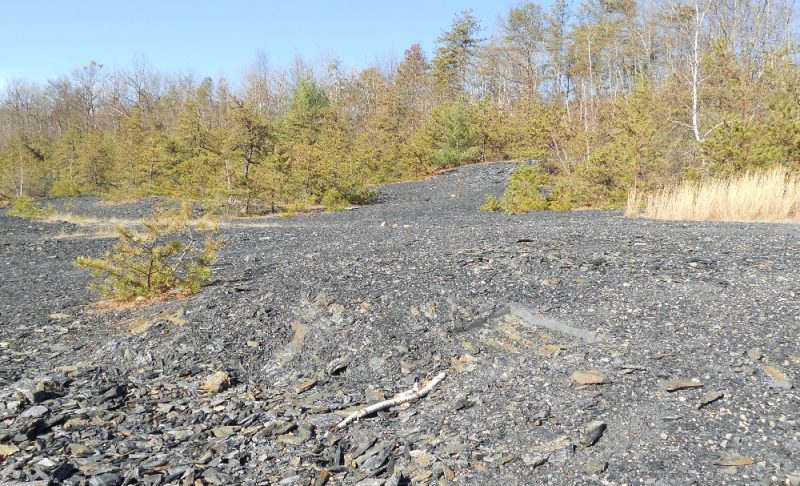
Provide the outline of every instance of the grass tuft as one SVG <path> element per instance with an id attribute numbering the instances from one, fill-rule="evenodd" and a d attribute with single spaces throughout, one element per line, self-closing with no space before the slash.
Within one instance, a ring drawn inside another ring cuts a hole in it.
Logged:
<path id="1" fill-rule="evenodd" d="M 686 181 L 679 185 L 644 195 L 633 192 L 629 195 L 626 216 L 670 220 L 697 220 L 793 222 L 800 222 L 800 175 L 791 172 L 783 166 L 766 171 L 752 172 L 736 177 L 704 180 L 698 182 Z"/>

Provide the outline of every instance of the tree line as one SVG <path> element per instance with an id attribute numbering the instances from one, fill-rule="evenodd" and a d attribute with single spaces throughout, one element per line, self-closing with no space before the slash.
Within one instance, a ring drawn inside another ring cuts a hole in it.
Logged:
<path id="1" fill-rule="evenodd" d="M 249 213 L 320 204 L 331 207 L 367 201 L 373 184 L 423 176 L 441 168 L 488 160 L 536 160 L 524 170 L 522 187 L 550 186 L 547 199 L 536 203 L 545 208 L 620 207 L 631 190 L 646 191 L 684 179 L 723 175 L 779 165 L 800 169 L 800 73 L 793 5 L 791 0 L 555 0 L 547 10 L 532 2 L 512 7 L 495 26 L 483 24 L 468 11 L 456 15 L 429 55 L 417 44 L 410 46 L 398 61 L 384 61 L 361 70 L 347 69 L 335 60 L 315 67 L 299 58 L 289 69 L 273 68 L 261 54 L 234 89 L 226 79 L 159 73 L 141 61 L 126 69 L 112 70 L 96 62 L 42 84 L 13 79 L 0 97 L 0 197 L 96 194 L 118 198 L 165 195 L 208 201 Z"/>

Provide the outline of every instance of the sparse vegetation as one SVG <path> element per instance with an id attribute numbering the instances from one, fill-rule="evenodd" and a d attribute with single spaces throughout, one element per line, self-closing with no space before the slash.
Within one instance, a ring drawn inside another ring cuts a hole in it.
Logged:
<path id="1" fill-rule="evenodd" d="M 43 196 L 97 194 L 114 199 L 159 195 L 215 202 L 223 215 L 257 215 L 269 212 L 302 212 L 321 206 L 331 209 L 369 201 L 370 185 L 422 177 L 448 167 L 489 160 L 538 160 L 545 176 L 524 170 L 515 173 L 508 194 L 486 207 L 513 212 L 548 209 L 624 207 L 630 190 L 644 194 L 687 181 L 735 175 L 779 165 L 795 170 L 800 157 L 800 75 L 793 3 L 786 0 L 729 2 L 668 0 L 651 9 L 645 2 L 593 0 L 570 2 L 555 0 L 547 10 L 529 1 L 509 9 L 495 30 L 488 30 L 469 11 L 456 15 L 428 55 L 420 45 L 411 45 L 397 61 L 350 70 L 336 61 L 315 67 L 299 59 L 291 69 L 275 69 L 260 59 L 243 75 L 238 91 L 223 78 L 186 78 L 157 72 L 144 65 L 112 72 L 97 62 L 41 85 L 12 80 L 0 98 L 0 194 Z M 543 184 L 553 191 L 540 194 Z"/>
<path id="2" fill-rule="evenodd" d="M 341 210 L 345 208 L 349 205 L 349 201 L 339 191 L 334 188 L 329 188 L 323 195 L 321 199 L 321 203 L 326 209 L 330 211 L 334 211 Z"/>
<path id="3" fill-rule="evenodd" d="M 32 197 L 24 195 L 14 199 L 8 212 L 12 216 L 24 218 L 37 219 L 45 218 L 54 213 L 54 209 L 51 207 L 42 208 L 36 205 Z"/>
<path id="4" fill-rule="evenodd" d="M 770 170 L 749 172 L 742 176 L 735 176 L 697 181 L 685 181 L 679 185 L 643 195 L 632 193 L 628 200 L 627 215 L 658 219 L 687 220 L 764 221 L 783 221 L 800 222 L 800 175 L 793 173 L 782 167 L 777 167 Z"/>
<path id="5" fill-rule="evenodd" d="M 686 181 L 733 176 L 778 165 L 797 171 L 800 158 L 800 81 L 795 6 L 789 0 L 728 2 L 666 0 L 654 8 L 645 2 L 593 0 L 574 2 L 555 0 L 547 10 L 530 1 L 510 8 L 494 30 L 487 30 L 469 10 L 456 15 L 428 55 L 418 43 L 410 46 L 399 60 L 348 70 L 337 61 L 315 67 L 300 59 L 289 69 L 275 69 L 259 57 L 234 88 L 223 78 L 187 78 L 156 72 L 146 65 L 112 72 L 95 61 L 67 76 L 41 84 L 11 81 L 0 101 L 0 194 L 42 196 L 98 194 L 111 199 L 158 195 L 212 202 L 225 215 L 295 214 L 322 207 L 333 210 L 370 201 L 374 184 L 424 177 L 444 168 L 488 160 L 537 160 L 541 171 L 517 170 L 504 197 L 487 201 L 483 209 L 509 211 L 625 207 L 629 193 L 648 194 Z"/>
<path id="6" fill-rule="evenodd" d="M 186 295 L 196 293 L 211 276 L 211 267 L 222 244 L 222 240 L 207 235 L 216 229 L 205 222 L 199 222 L 191 218 L 191 209 L 187 204 L 176 210 L 157 210 L 152 218 L 141 222 L 141 230 L 120 226 L 116 229 L 120 239 L 103 258 L 80 257 L 75 261 L 78 267 L 91 270 L 94 280 L 91 287 L 104 297 L 122 301 L 138 297 L 153 298 L 173 293 Z"/>
<path id="7" fill-rule="evenodd" d="M 514 170 L 504 194 L 500 199 L 489 196 L 480 208 L 485 211 L 503 211 L 511 213 L 519 213 L 529 211 L 555 209 L 565 209 L 563 200 L 557 199 L 557 193 L 553 187 L 553 177 L 537 165 L 521 165 Z"/>
<path id="8" fill-rule="evenodd" d="M 483 211 L 489 211 L 493 212 L 500 211 L 503 209 L 499 199 L 494 196 L 487 196 L 484 202 L 480 208 Z"/>

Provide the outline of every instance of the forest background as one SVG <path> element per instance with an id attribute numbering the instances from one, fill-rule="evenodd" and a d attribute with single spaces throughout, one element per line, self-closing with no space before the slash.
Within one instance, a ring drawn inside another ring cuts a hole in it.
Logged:
<path id="1" fill-rule="evenodd" d="M 22 196 L 51 197 L 95 194 L 115 200 L 158 195 L 197 200 L 240 213 L 260 213 L 319 205 L 337 207 L 369 201 L 374 184 L 417 178 L 464 163 L 500 160 L 526 160 L 514 174 L 502 206 L 506 210 L 622 207 L 631 191 L 647 192 L 685 180 L 698 180 L 781 166 L 793 171 L 800 169 L 800 73 L 794 2 L 790 0 L 588 0 L 583 2 L 556 0 L 546 8 L 527 2 L 510 9 L 495 28 L 488 28 L 469 11 L 458 13 L 429 55 L 418 43 L 408 47 L 400 61 L 379 62 L 362 70 L 348 69 L 335 59 L 317 66 L 299 58 L 288 68 L 274 68 L 260 55 L 234 90 L 226 79 L 158 72 L 144 62 L 113 70 L 95 61 L 43 84 L 11 79 L 0 96 L 0 200 Z"/>

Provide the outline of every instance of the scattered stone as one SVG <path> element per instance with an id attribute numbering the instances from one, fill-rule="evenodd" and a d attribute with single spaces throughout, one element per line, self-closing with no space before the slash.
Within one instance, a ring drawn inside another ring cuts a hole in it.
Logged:
<path id="1" fill-rule="evenodd" d="M 118 486 L 123 482 L 123 478 L 117 474 L 111 473 L 105 473 L 93 476 L 89 479 L 88 484 L 90 486 Z"/>
<path id="2" fill-rule="evenodd" d="M 557 344 L 547 344 L 540 347 L 540 354 L 547 356 L 551 356 L 555 355 L 561 351 L 567 349 L 567 345 Z"/>
<path id="3" fill-rule="evenodd" d="M 453 481 L 455 478 L 455 473 L 448 465 L 444 464 L 442 468 L 443 474 L 446 480 L 449 481 Z"/>
<path id="4" fill-rule="evenodd" d="M 0 458 L 4 458 L 12 455 L 16 453 L 20 450 L 16 445 L 12 444 L 0 444 Z"/>
<path id="5" fill-rule="evenodd" d="M 725 457 L 716 462 L 717 465 L 722 466 L 740 467 L 752 465 L 755 463 L 752 457 L 742 456 L 728 456 L 730 457 Z"/>
<path id="6" fill-rule="evenodd" d="M 333 475 L 330 470 L 324 469 L 319 472 L 312 486 L 324 486 Z"/>
<path id="7" fill-rule="evenodd" d="M 88 420 L 80 418 L 70 418 L 64 422 L 63 427 L 65 430 L 69 430 L 83 427 L 89 424 Z"/>
<path id="8" fill-rule="evenodd" d="M 378 372 L 384 369 L 386 362 L 385 358 L 378 356 L 376 356 L 369 359 L 369 365 L 370 369 L 374 372 Z"/>
<path id="9" fill-rule="evenodd" d="M 222 473 L 218 470 L 213 467 L 207 469 L 203 472 L 202 477 L 207 483 L 214 485 L 227 485 L 231 484 L 231 478 L 227 475 Z"/>
<path id="10" fill-rule="evenodd" d="M 282 435 L 294 429 L 297 426 L 293 422 L 285 420 L 278 419 L 270 422 L 266 424 L 264 428 L 264 432 L 268 435 L 274 436 L 278 435 Z"/>
<path id="11" fill-rule="evenodd" d="M 68 445 L 68 450 L 71 456 L 78 457 L 88 456 L 90 452 L 89 448 L 82 444 L 72 443 Z"/>
<path id="12" fill-rule="evenodd" d="M 757 361 L 761 360 L 763 356 L 763 352 L 758 348 L 753 348 L 749 350 L 748 349 L 747 354 L 748 358 L 753 361 Z"/>
<path id="13" fill-rule="evenodd" d="M 234 434 L 240 428 L 233 426 L 220 426 L 212 429 L 212 432 L 216 438 L 226 438 Z"/>
<path id="14" fill-rule="evenodd" d="M 548 461 L 548 456 L 544 454 L 539 454 L 531 455 L 527 454 L 522 456 L 522 460 L 524 464 L 533 468 L 539 467 L 544 464 Z"/>
<path id="15" fill-rule="evenodd" d="M 608 464 L 606 461 L 589 460 L 584 466 L 584 469 L 587 473 L 592 474 L 600 474 L 606 471 Z"/>
<path id="16" fill-rule="evenodd" d="M 280 486 L 286 486 L 298 484 L 301 480 L 301 476 L 296 474 L 291 476 L 286 477 L 277 483 Z"/>
<path id="17" fill-rule="evenodd" d="M 49 412 L 48 408 L 44 406 L 40 405 L 36 405 L 25 410 L 19 417 L 26 418 L 36 418 L 41 417 Z"/>
<path id="18" fill-rule="evenodd" d="M 785 389 L 791 389 L 793 385 L 790 379 L 779 369 L 775 367 L 771 366 L 765 366 L 763 370 L 768 377 L 770 384 L 775 387 Z"/>
<path id="19" fill-rule="evenodd" d="M 341 373 L 348 365 L 347 361 L 342 358 L 337 358 L 328 363 L 326 367 L 326 372 L 329 376 L 333 376 Z"/>
<path id="20" fill-rule="evenodd" d="M 176 430 L 171 430 L 167 432 L 167 436 L 168 435 L 179 442 L 183 441 L 190 438 L 190 437 L 194 436 L 194 430 L 190 429 L 174 429 Z"/>
<path id="21" fill-rule="evenodd" d="M 217 371 L 207 377 L 201 387 L 202 390 L 208 393 L 219 393 L 228 389 L 231 383 L 231 376 L 225 371 Z"/>
<path id="22" fill-rule="evenodd" d="M 680 378 L 678 379 L 663 380 L 662 384 L 666 391 L 671 392 L 688 389 L 699 388 L 704 386 L 699 380 L 695 379 L 692 380 Z"/>
<path id="23" fill-rule="evenodd" d="M 475 403 L 466 397 L 458 397 L 453 403 L 452 408 L 456 411 L 465 410 L 471 408 Z"/>
<path id="24" fill-rule="evenodd" d="M 414 460 L 420 467 L 425 468 L 430 467 L 432 463 L 436 460 L 436 457 L 429 453 L 422 451 L 411 451 L 411 455 Z"/>
<path id="25" fill-rule="evenodd" d="M 570 376 L 570 379 L 575 383 L 582 386 L 593 385 L 598 385 L 606 383 L 606 378 L 603 373 L 596 371 L 579 371 L 581 370 L 573 372 Z"/>
<path id="26" fill-rule="evenodd" d="M 505 465 L 514 461 L 518 459 L 518 456 L 513 454 L 507 454 L 503 456 L 498 460 L 498 464 L 503 465 Z"/>
<path id="27" fill-rule="evenodd" d="M 535 413 L 531 416 L 530 421 L 533 425 L 537 426 L 541 426 L 544 420 L 550 417 L 551 412 L 550 409 L 545 409 Z"/>
<path id="28" fill-rule="evenodd" d="M 368 388 L 365 392 L 365 398 L 368 403 L 372 403 L 382 401 L 386 398 L 383 392 L 377 389 L 373 388 Z"/>
<path id="29" fill-rule="evenodd" d="M 704 408 L 704 407 L 717 401 L 724 397 L 724 393 L 719 391 L 709 391 L 703 395 L 698 404 L 697 408 L 700 409 Z"/>
<path id="30" fill-rule="evenodd" d="M 583 427 L 583 434 L 581 440 L 582 445 L 589 447 L 593 446 L 603 435 L 607 427 L 606 423 L 599 421 L 594 421 L 587 424 Z"/>
<path id="31" fill-rule="evenodd" d="M 293 321 L 291 325 L 294 331 L 292 339 L 285 347 L 276 354 L 278 361 L 282 363 L 286 363 L 293 358 L 296 354 L 300 352 L 306 337 L 309 331 L 309 327 L 306 325 L 297 321 Z"/>
<path id="32" fill-rule="evenodd" d="M 417 484 L 425 482 L 433 476 L 433 473 L 430 471 L 422 471 L 422 472 L 413 477 L 412 478 L 412 483 L 416 483 Z"/>
<path id="33" fill-rule="evenodd" d="M 58 390 L 60 387 L 59 383 L 46 376 L 30 380 L 20 380 L 12 385 L 16 391 L 31 403 L 36 404 L 55 398 L 59 396 Z"/>
<path id="34" fill-rule="evenodd" d="M 548 453 L 563 449 L 572 447 L 572 444 L 568 436 L 561 436 L 551 441 L 544 443 L 538 445 L 531 448 L 531 451 L 535 453 Z"/>
<path id="35" fill-rule="evenodd" d="M 36 463 L 38 466 L 48 470 L 53 468 L 57 465 L 53 460 L 48 457 L 45 457 L 40 460 Z"/>
<path id="36" fill-rule="evenodd" d="M 356 483 L 355 486 L 384 486 L 385 482 L 385 480 L 384 479 L 374 478 L 365 478 Z"/>
<path id="37" fill-rule="evenodd" d="M 476 365 L 474 364 L 476 360 L 474 357 L 469 354 L 465 354 L 457 357 L 451 357 L 451 367 L 456 371 L 460 373 L 466 371 L 470 371 L 474 369 Z"/>
<path id="38" fill-rule="evenodd" d="M 467 448 L 467 444 L 464 443 L 458 440 L 452 440 L 447 442 L 444 446 L 443 450 L 447 455 L 454 456 L 458 455 L 462 452 Z"/>
<path id="39" fill-rule="evenodd" d="M 305 381 L 298 385 L 295 390 L 296 394 L 301 394 L 309 390 L 314 387 L 317 383 L 317 380 L 313 379 L 312 379 Z"/>

